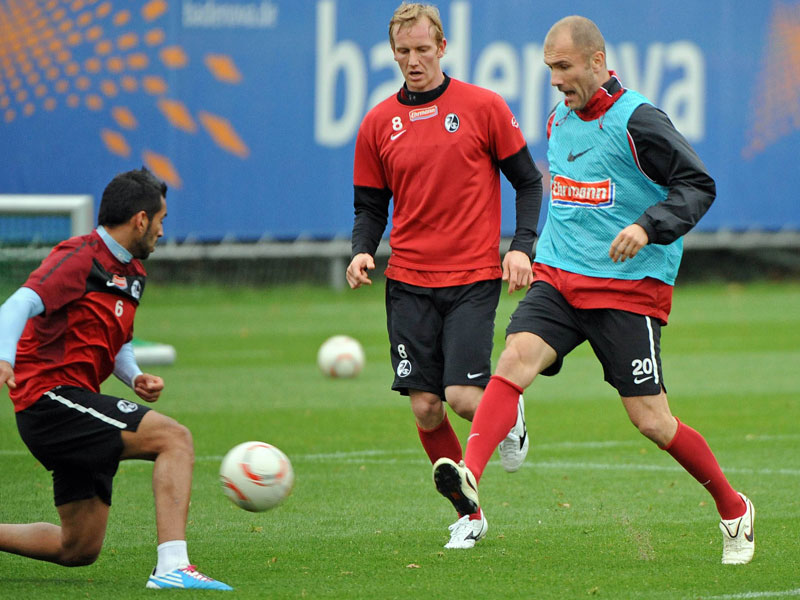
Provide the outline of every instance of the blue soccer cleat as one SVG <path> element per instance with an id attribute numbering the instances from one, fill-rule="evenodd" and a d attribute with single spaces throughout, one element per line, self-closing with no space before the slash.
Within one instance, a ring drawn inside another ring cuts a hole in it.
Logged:
<path id="1" fill-rule="evenodd" d="M 195 565 L 190 565 L 186 567 L 175 569 L 161 575 L 155 575 L 155 569 L 150 576 L 145 588 L 154 589 L 197 589 L 220 590 L 230 591 L 234 588 L 222 582 L 213 579 L 197 571 Z"/>

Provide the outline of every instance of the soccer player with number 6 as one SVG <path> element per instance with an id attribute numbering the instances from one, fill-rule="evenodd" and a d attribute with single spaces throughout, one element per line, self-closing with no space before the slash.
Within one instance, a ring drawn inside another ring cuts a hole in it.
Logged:
<path id="1" fill-rule="evenodd" d="M 194 456 L 192 436 L 188 429 L 174 420 L 140 404 L 100 393 L 100 386 L 112 373 L 133 389 L 137 396 L 148 402 L 157 402 L 164 386 L 162 378 L 140 371 L 131 346 L 135 313 L 145 288 L 146 274 L 140 261 L 148 257 L 163 234 L 163 221 L 167 213 L 166 186 L 145 168 L 116 175 L 103 191 L 96 230 L 86 235 L 73 237 L 57 245 L 22 286 L 0 308 L 0 387 L 6 384 L 13 402 L 19 434 L 34 456 L 52 473 L 55 503 L 61 523 L 0 524 L 0 550 L 69 567 L 91 565 L 99 555 L 103 543 L 111 504 L 113 478 L 122 459 L 154 460 L 153 476 L 158 542 L 158 561 L 145 586 L 149 588 L 232 590 L 230 586 L 202 574 L 189 563 L 185 538 Z"/>

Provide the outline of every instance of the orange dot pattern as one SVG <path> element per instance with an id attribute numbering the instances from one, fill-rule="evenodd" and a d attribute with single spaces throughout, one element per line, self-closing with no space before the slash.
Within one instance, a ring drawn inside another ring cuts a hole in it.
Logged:
<path id="1" fill-rule="evenodd" d="M 205 64 L 214 77 L 222 82 L 235 84 L 241 81 L 242 77 L 235 64 L 228 56 L 212 54 L 205 55 Z"/>
<path id="2" fill-rule="evenodd" d="M 249 156 L 249 150 L 228 121 L 222 117 L 204 111 L 200 111 L 199 116 L 201 122 L 205 128 L 219 146 L 242 158 Z"/>
<path id="3" fill-rule="evenodd" d="M 776 2 L 770 20 L 768 40 L 762 60 L 762 66 L 758 74 L 757 94 L 753 96 L 750 109 L 750 125 L 747 135 L 747 143 L 741 154 L 746 159 L 752 159 L 780 140 L 800 130 L 800 4 L 788 5 Z"/>
<path id="4" fill-rule="evenodd" d="M 249 157 L 250 149 L 227 118 L 202 110 L 192 113 L 161 73 L 163 69 L 180 70 L 190 64 L 192 58 L 180 44 L 169 39 L 168 28 L 158 23 L 171 10 L 180 10 L 180 3 L 170 3 L 165 0 L 146 0 L 140 3 L 118 0 L 0 0 L 0 127 L 28 118 L 63 118 L 58 108 L 104 114 L 109 120 L 98 132 L 99 143 L 111 154 L 129 159 L 136 152 L 122 132 L 138 130 L 141 122 L 126 103 L 132 95 L 149 99 L 163 116 L 166 125 L 186 135 L 196 135 L 202 130 L 219 149 L 243 159 Z M 142 147 L 139 152 L 145 165 L 172 187 L 182 188 L 182 177 L 167 153 Z M 210 76 L 219 83 L 235 86 L 244 79 L 232 57 L 208 52 L 201 58 Z"/>

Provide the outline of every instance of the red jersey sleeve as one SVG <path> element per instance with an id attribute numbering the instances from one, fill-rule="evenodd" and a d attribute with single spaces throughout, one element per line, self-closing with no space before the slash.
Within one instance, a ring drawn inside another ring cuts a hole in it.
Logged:
<path id="1" fill-rule="evenodd" d="M 354 157 L 354 174 L 353 179 L 354 185 L 382 189 L 389 187 L 380 156 L 375 142 L 376 138 L 376 125 L 374 115 L 368 114 L 362 123 L 357 136 Z"/>
<path id="2" fill-rule="evenodd" d="M 500 95 L 495 95 L 490 106 L 490 115 L 489 119 L 491 152 L 496 161 L 500 161 L 516 153 L 525 146 L 526 142 L 515 117 L 506 103 Z"/>

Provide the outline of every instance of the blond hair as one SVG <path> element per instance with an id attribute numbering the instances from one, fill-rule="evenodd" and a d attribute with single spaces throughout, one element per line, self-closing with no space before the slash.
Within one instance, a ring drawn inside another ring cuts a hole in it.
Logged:
<path id="1" fill-rule="evenodd" d="M 441 46 L 444 36 L 442 24 L 438 8 L 434 5 L 428 4 L 403 2 L 395 11 L 389 25 L 389 37 L 391 46 L 394 51 L 395 46 L 393 35 L 393 30 L 395 25 L 399 25 L 399 28 L 407 27 L 411 27 L 423 17 L 427 17 L 433 30 L 433 36 L 437 46 Z"/>

